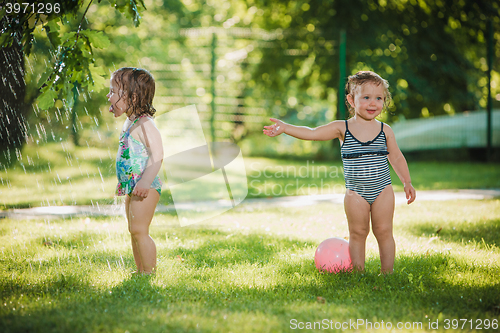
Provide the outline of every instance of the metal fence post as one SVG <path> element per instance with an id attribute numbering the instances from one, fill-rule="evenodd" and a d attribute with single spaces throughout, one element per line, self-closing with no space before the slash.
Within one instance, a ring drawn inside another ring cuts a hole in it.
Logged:
<path id="1" fill-rule="evenodd" d="M 491 74 L 493 59 L 493 29 L 491 19 L 488 19 L 487 26 L 488 33 L 487 48 L 487 59 L 488 67 L 487 71 L 488 85 L 487 108 L 487 128 L 486 132 L 487 138 L 487 161 L 491 161 L 492 155 L 492 110 L 491 87 Z"/>
<path id="2" fill-rule="evenodd" d="M 77 121 L 77 109 L 76 109 L 78 101 L 78 86 L 77 82 L 74 82 L 74 85 L 72 90 L 74 102 L 73 103 L 71 115 L 72 126 L 71 129 L 72 134 L 73 142 L 75 146 L 79 146 L 79 135 Z"/>
<path id="3" fill-rule="evenodd" d="M 345 95 L 345 91 L 346 65 L 346 33 L 344 29 L 340 30 L 340 36 L 339 59 L 339 77 L 338 100 L 338 119 L 343 120 L 347 118 L 346 116 Z"/>

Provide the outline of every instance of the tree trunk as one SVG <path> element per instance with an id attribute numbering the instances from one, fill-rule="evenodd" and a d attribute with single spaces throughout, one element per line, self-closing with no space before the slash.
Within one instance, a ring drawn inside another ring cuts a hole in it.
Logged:
<path id="1" fill-rule="evenodd" d="M 24 78 L 24 69 L 25 65 L 24 54 L 20 45 L 15 40 L 11 47 L 5 47 L 0 49 L 0 137 L 0 158 L 4 157 L 10 159 L 8 152 L 16 148 L 20 148 L 26 143 L 28 127 L 27 116 L 29 109 L 25 103 L 26 84 Z"/>

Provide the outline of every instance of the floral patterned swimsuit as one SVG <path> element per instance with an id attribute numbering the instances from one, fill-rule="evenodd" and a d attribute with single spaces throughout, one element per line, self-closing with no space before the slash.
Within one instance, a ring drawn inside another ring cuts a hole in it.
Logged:
<path id="1" fill-rule="evenodd" d="M 141 142 L 137 140 L 130 134 L 130 130 L 133 126 L 142 116 L 134 121 L 122 134 L 119 141 L 119 147 L 116 162 L 116 172 L 118 180 L 118 184 L 116 190 L 116 195 L 121 196 L 126 195 L 130 196 L 134 188 L 141 177 L 146 167 L 149 157 L 147 149 Z M 161 195 L 162 182 L 158 176 L 156 176 L 150 187 L 157 190 L 160 195 Z"/>

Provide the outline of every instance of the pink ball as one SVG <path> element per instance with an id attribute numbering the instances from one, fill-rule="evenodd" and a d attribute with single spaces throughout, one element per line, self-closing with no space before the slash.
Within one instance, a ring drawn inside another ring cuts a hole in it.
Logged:
<path id="1" fill-rule="evenodd" d="M 315 261 L 316 267 L 320 272 L 325 271 L 331 273 L 337 273 L 341 271 L 351 271 L 351 260 L 349 252 L 349 244 L 346 240 L 339 238 L 329 238 L 320 243 L 315 253 Z"/>

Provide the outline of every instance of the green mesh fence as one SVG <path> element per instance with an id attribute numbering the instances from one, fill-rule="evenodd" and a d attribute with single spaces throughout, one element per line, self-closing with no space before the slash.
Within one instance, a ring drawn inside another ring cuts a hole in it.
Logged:
<path id="1" fill-rule="evenodd" d="M 450 148 L 476 148 L 487 147 L 487 115 L 486 111 L 473 111 L 449 116 L 438 116 L 430 118 L 424 118 L 401 121 L 390 125 L 395 133 L 397 142 L 402 151 L 411 151 Z M 492 113 L 492 147 L 500 147 L 500 110 L 494 110 Z"/>

